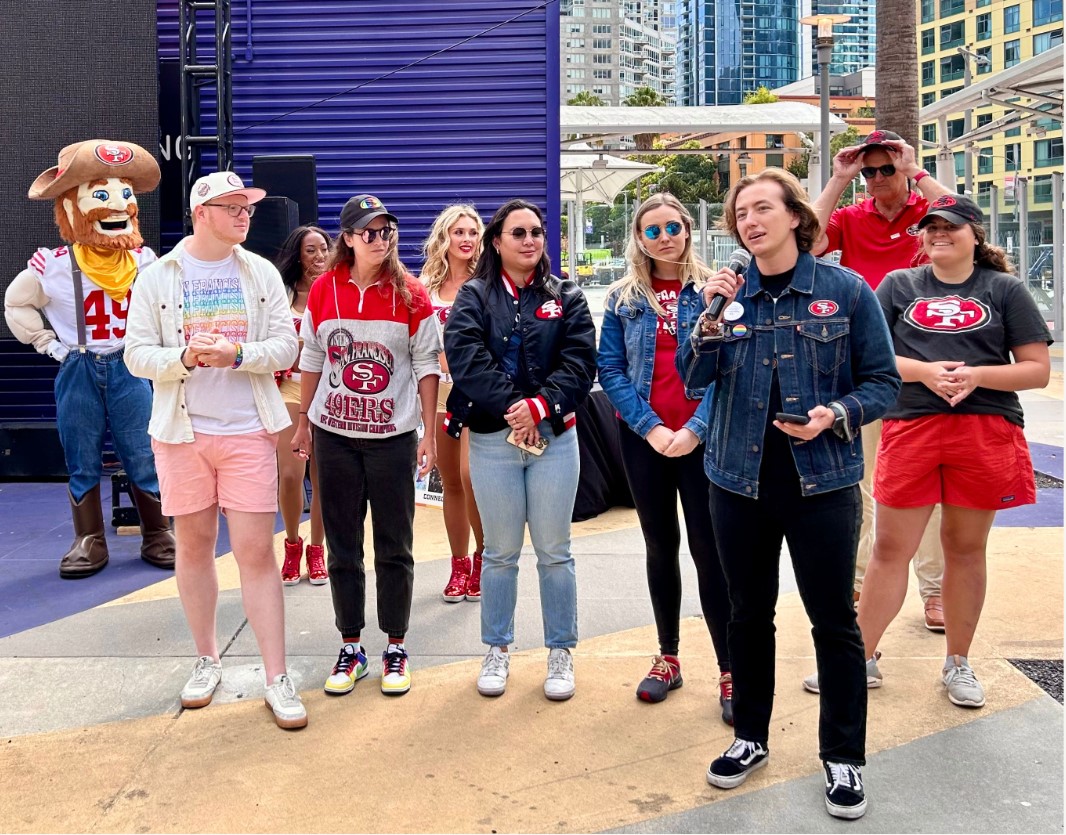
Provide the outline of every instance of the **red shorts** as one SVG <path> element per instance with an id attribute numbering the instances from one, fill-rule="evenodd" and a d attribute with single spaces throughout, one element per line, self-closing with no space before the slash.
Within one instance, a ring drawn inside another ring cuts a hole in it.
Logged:
<path id="1" fill-rule="evenodd" d="M 980 510 L 994 510 L 1035 503 L 1035 480 L 1028 448 L 1021 428 L 999 415 L 937 414 L 909 420 L 885 420 L 877 458 L 874 481 L 874 497 L 878 503 L 895 508 L 921 507 L 939 503 Z"/>
<path id="2" fill-rule="evenodd" d="M 276 454 L 277 435 L 261 430 L 250 434 L 230 435 L 214 435 L 194 433 L 194 443 L 167 444 L 151 439 L 160 486 L 162 511 L 167 516 L 186 515 L 217 504 L 224 510 L 276 513 L 278 482 Z"/>

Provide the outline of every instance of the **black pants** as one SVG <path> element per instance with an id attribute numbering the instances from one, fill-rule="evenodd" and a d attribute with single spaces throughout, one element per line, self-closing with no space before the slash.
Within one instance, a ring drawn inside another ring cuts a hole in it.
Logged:
<path id="1" fill-rule="evenodd" d="M 372 520 L 379 628 L 393 638 L 403 638 L 408 630 L 413 592 L 413 562 L 414 478 L 417 441 L 415 432 L 373 439 L 353 439 L 317 428 L 314 432 L 315 457 L 318 464 L 319 488 L 328 553 L 328 566 L 336 624 L 343 638 L 359 635 L 365 625 L 364 526 L 369 502 L 373 509 Z"/>
<path id="2" fill-rule="evenodd" d="M 680 536 L 677 508 L 678 494 L 683 508 L 688 542 L 697 573 L 700 602 L 721 671 L 730 671 L 730 657 L 727 636 L 730 609 L 725 580 L 716 547 L 708 505 L 708 480 L 703 469 L 703 444 L 681 458 L 668 458 L 655 451 L 649 444 L 620 421 L 620 446 L 623 464 L 646 544 L 646 571 L 661 653 L 676 656 L 679 646 L 679 622 L 682 592 L 679 558 Z"/>
<path id="3" fill-rule="evenodd" d="M 760 497 L 754 500 L 711 485 L 710 508 L 733 611 L 728 636 L 733 668 L 733 705 L 736 737 L 767 744 L 775 684 L 775 608 L 778 595 L 779 562 L 782 539 L 787 541 L 801 599 L 811 622 L 820 684 L 819 754 L 822 759 L 859 765 L 865 762 L 867 695 L 863 641 L 856 622 L 852 593 L 858 535 L 861 518 L 861 500 L 858 485 L 803 498 L 796 478 L 785 484 L 760 485 Z"/>

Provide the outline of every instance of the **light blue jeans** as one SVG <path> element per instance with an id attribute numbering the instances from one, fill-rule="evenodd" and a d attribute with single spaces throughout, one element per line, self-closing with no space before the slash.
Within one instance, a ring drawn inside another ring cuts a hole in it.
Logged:
<path id="1" fill-rule="evenodd" d="M 481 580 L 481 606 L 482 642 L 490 646 L 507 646 L 514 642 L 514 617 L 517 599 L 518 565 L 526 524 L 536 553 L 545 645 L 549 648 L 573 648 L 577 642 L 577 596 L 575 566 L 570 549 L 571 519 L 579 480 L 579 450 L 575 428 L 555 437 L 546 421 L 538 427 L 549 443 L 542 456 L 531 455 L 506 442 L 510 429 L 484 434 L 470 432 L 470 464 L 472 485 L 484 528 L 485 543 Z"/>

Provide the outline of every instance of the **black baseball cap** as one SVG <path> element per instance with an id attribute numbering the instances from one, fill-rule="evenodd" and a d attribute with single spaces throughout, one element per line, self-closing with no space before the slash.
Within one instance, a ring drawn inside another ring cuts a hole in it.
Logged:
<path id="1" fill-rule="evenodd" d="M 933 217 L 941 217 L 956 225 L 971 223 L 984 226 L 984 216 L 980 207 L 971 199 L 963 195 L 942 195 L 930 204 L 926 214 L 918 223 L 919 229 L 923 228 L 930 222 Z"/>
<path id="2" fill-rule="evenodd" d="M 885 147 L 885 141 L 903 141 L 900 135 L 891 131 L 878 129 L 873 131 L 864 138 L 859 144 L 865 150 L 869 150 L 875 147 Z"/>
<path id="3" fill-rule="evenodd" d="M 359 194 L 350 198 L 343 207 L 340 214 L 340 225 L 342 230 L 355 229 L 364 229 L 373 219 L 384 216 L 393 224 L 398 224 L 397 218 L 389 212 L 382 202 L 375 196 L 367 194 Z"/>

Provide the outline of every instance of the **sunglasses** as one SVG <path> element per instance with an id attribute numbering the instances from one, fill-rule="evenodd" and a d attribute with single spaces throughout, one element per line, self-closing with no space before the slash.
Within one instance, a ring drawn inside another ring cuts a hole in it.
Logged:
<path id="1" fill-rule="evenodd" d="M 542 227 L 534 227 L 528 230 L 522 227 L 516 227 L 509 230 L 505 230 L 500 234 L 509 234 L 516 240 L 524 240 L 528 234 L 535 239 L 542 238 L 545 234 L 545 229 Z"/>
<path id="2" fill-rule="evenodd" d="M 379 229 L 373 229 L 353 230 L 353 234 L 359 235 L 366 244 L 372 244 L 379 236 L 382 241 L 388 241 L 396 230 L 391 226 L 387 226 Z"/>
<path id="3" fill-rule="evenodd" d="M 208 202 L 203 204 L 207 206 L 225 209 L 228 216 L 232 218 L 238 218 L 242 212 L 246 212 L 250 218 L 254 215 L 256 208 L 255 204 L 246 206 L 238 204 L 221 204 Z"/>
<path id="4" fill-rule="evenodd" d="M 869 166 L 860 169 L 862 176 L 866 179 L 873 179 L 879 171 L 885 178 L 893 176 L 896 172 L 896 167 L 890 163 L 875 167 Z"/>
<path id="5" fill-rule="evenodd" d="M 667 223 L 663 229 L 658 225 L 650 225 L 644 229 L 644 236 L 650 240 L 657 240 L 664 230 L 669 237 L 677 237 L 682 231 L 683 227 L 682 223 L 675 221 Z"/>

